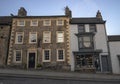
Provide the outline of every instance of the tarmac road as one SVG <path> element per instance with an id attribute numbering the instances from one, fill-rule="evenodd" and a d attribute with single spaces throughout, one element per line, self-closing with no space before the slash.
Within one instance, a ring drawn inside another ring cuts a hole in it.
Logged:
<path id="1" fill-rule="evenodd" d="M 71 78 L 67 77 L 63 78 L 65 77 L 60 78 L 62 77 L 58 77 L 44 76 L 37 76 L 33 75 L 35 76 L 31 75 L 19 75 L 5 74 L 0 74 L 0 84 L 120 84 L 120 80 L 118 80 L 112 79 L 114 80 L 108 79 L 103 79 L 105 80 L 101 79 L 103 80 L 99 79 L 84 79 L 86 78 L 82 79 L 78 78 Z"/>

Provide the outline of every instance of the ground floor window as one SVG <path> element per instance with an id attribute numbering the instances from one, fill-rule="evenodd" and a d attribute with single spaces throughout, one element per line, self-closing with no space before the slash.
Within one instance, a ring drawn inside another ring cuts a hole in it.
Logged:
<path id="1" fill-rule="evenodd" d="M 76 67 L 82 67 L 80 68 L 85 67 L 93 67 L 93 56 L 91 55 L 77 55 L 76 58 Z"/>
<path id="2" fill-rule="evenodd" d="M 43 49 L 43 62 L 49 62 L 50 60 L 50 50 L 49 49 L 45 49 L 44 51 Z"/>
<path id="3" fill-rule="evenodd" d="M 64 50 L 63 49 L 59 49 L 58 51 L 57 49 L 57 61 L 64 61 Z"/>
<path id="4" fill-rule="evenodd" d="M 15 50 L 14 52 L 15 62 L 20 63 L 21 62 L 22 52 L 21 50 Z"/>

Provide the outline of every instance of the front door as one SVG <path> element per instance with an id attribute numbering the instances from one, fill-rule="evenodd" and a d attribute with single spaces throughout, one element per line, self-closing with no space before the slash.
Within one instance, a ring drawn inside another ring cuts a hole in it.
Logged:
<path id="1" fill-rule="evenodd" d="M 35 68 L 35 53 L 34 52 L 30 52 L 29 55 L 29 59 L 28 68 Z"/>
<path id="2" fill-rule="evenodd" d="M 104 72 L 108 72 L 109 70 L 109 69 L 108 65 L 109 67 L 108 62 L 107 55 L 102 55 L 102 59 L 101 57 L 102 63 L 102 71 Z"/>

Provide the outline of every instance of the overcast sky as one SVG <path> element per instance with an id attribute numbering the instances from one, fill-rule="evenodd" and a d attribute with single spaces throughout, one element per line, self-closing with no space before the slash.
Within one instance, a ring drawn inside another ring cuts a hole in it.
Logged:
<path id="1" fill-rule="evenodd" d="M 120 35 L 120 4 L 120 0 L 0 0 L 0 16 L 7 16 L 11 13 L 15 15 L 17 15 L 18 10 L 20 7 L 24 7 L 27 11 L 27 14 L 30 15 L 34 16 L 49 15 L 63 15 L 64 13 L 64 7 L 67 6 L 71 9 L 72 13 L 72 17 L 95 17 L 98 10 L 100 10 L 104 20 L 106 20 L 106 24 L 107 34 L 110 35 Z"/>

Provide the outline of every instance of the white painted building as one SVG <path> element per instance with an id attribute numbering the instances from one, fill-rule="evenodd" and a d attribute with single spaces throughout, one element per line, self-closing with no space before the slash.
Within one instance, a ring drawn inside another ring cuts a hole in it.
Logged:
<path id="1" fill-rule="evenodd" d="M 96 15 L 96 17 L 88 18 L 72 18 L 70 24 L 70 37 L 71 53 L 71 71 L 79 70 L 80 71 L 88 71 L 110 72 L 111 70 L 110 55 L 109 57 L 108 42 L 106 31 L 105 22 L 102 18 L 101 13 L 98 11 Z"/>
<path id="2" fill-rule="evenodd" d="M 120 74 L 120 36 L 119 35 L 116 35 L 112 36 L 108 36 L 109 42 L 110 53 L 112 66 L 112 72 L 115 74 Z"/>

